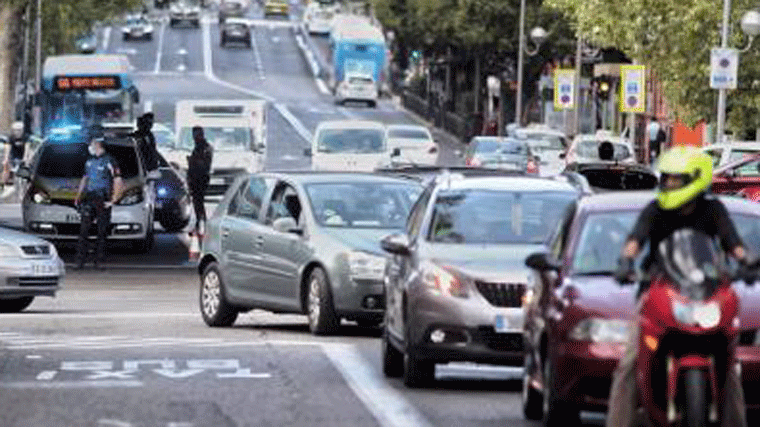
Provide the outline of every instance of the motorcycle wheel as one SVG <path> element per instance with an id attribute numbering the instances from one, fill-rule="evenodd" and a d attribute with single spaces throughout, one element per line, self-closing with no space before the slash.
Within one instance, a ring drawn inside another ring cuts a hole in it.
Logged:
<path id="1" fill-rule="evenodd" d="M 684 411 L 684 418 L 688 427 L 708 427 L 708 416 L 707 391 L 708 385 L 705 372 L 698 370 L 690 370 L 685 373 L 684 380 L 684 387 L 686 395 Z"/>

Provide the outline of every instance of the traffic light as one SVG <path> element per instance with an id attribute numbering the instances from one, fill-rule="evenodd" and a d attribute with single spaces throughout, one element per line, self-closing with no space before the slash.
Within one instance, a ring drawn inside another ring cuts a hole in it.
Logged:
<path id="1" fill-rule="evenodd" d="M 598 99 L 608 99 L 610 94 L 612 84 L 610 76 L 600 76 L 593 79 L 596 95 Z"/>

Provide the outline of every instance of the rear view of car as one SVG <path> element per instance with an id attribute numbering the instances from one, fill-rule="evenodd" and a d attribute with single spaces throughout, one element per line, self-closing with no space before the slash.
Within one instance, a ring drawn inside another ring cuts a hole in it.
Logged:
<path id="1" fill-rule="evenodd" d="M 220 45 L 224 47 L 231 43 L 236 43 L 244 45 L 251 49 L 252 43 L 250 28 L 247 21 L 240 18 L 227 18 L 225 22 L 221 24 Z"/>
<path id="2" fill-rule="evenodd" d="M 125 25 L 122 30 L 123 40 L 143 39 L 148 40 L 152 40 L 154 29 L 152 24 L 143 16 L 132 16 L 127 18 Z"/>
<path id="3" fill-rule="evenodd" d="M 527 141 L 508 138 L 486 136 L 479 136 L 473 138 L 468 147 L 465 158 L 465 165 L 475 167 L 482 167 L 504 169 L 517 172 L 524 172 L 530 174 L 537 175 L 539 171 L 538 163 L 533 155 Z"/>
<path id="4" fill-rule="evenodd" d="M 437 145 L 431 133 L 426 126 L 395 124 L 387 126 L 386 135 L 387 142 L 392 154 L 392 163 L 397 164 L 420 165 L 434 165 L 437 159 L 439 150 Z"/>
<path id="5" fill-rule="evenodd" d="M 169 15 L 170 21 L 170 27 L 174 27 L 180 24 L 189 24 L 196 28 L 200 28 L 200 17 L 201 9 L 197 0 L 182 0 L 173 4 L 170 7 L 170 11 Z"/>
<path id="6" fill-rule="evenodd" d="M 365 102 L 371 107 L 375 107 L 378 99 L 378 91 L 377 84 L 371 76 L 361 75 L 347 75 L 344 81 L 339 83 L 336 90 L 336 103 L 341 105 L 347 102 Z"/>
<path id="7" fill-rule="evenodd" d="M 243 0 L 222 0 L 219 6 L 219 24 L 224 24 L 227 18 L 240 18 L 244 17 L 246 12 L 247 6 Z"/>
<path id="8" fill-rule="evenodd" d="M 287 0 L 264 0 L 264 13 L 265 17 L 271 15 L 276 15 L 289 16 L 289 4 Z"/>
<path id="9" fill-rule="evenodd" d="M 405 233 L 386 237 L 380 244 L 393 255 L 386 269 L 386 318 L 382 344 L 384 371 L 387 376 L 402 376 L 407 386 L 421 386 L 433 381 L 435 364 L 462 361 L 481 363 L 522 365 L 523 303 L 530 286 L 529 271 L 523 264 L 528 254 L 541 248 L 563 212 L 578 196 L 578 191 L 568 183 L 532 177 L 468 178 L 444 176 L 424 191 L 410 213 Z"/>
<path id="10" fill-rule="evenodd" d="M 308 4 L 304 17 L 304 26 L 310 34 L 329 34 L 332 20 L 337 9 L 334 5 L 322 5 L 317 1 L 313 1 Z"/>
<path id="11" fill-rule="evenodd" d="M 385 128 L 382 123 L 373 121 L 345 120 L 347 121 L 328 121 L 322 122 L 317 126 L 312 143 L 312 147 L 307 154 L 312 156 L 312 170 L 370 172 L 379 167 L 388 165 L 390 161 L 390 152 L 385 137 Z"/>
<path id="12" fill-rule="evenodd" d="M 542 176 L 548 176 L 558 174 L 564 169 L 565 163 L 563 160 L 568 146 L 567 139 L 563 133 L 552 129 L 544 129 L 522 128 L 515 130 L 514 134 L 518 139 L 525 140 L 528 144 L 537 161 Z"/>

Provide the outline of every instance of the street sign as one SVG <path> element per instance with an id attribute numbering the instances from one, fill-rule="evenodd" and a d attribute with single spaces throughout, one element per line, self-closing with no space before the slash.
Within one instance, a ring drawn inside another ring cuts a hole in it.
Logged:
<path id="1" fill-rule="evenodd" d="M 738 50 L 729 48 L 713 48 L 711 51 L 711 64 L 710 87 L 714 89 L 737 89 L 738 59 Z"/>
<path id="2" fill-rule="evenodd" d="M 554 72 L 554 107 L 556 111 L 567 110 L 571 110 L 575 109 L 575 70 L 569 69 L 556 69 Z"/>
<path id="3" fill-rule="evenodd" d="M 620 65 L 621 78 L 620 97 L 620 112 L 627 113 L 644 113 L 646 109 L 646 70 L 644 65 Z"/>

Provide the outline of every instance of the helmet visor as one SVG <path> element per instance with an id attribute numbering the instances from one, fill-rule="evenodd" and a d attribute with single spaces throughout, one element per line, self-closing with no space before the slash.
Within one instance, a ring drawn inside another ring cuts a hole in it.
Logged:
<path id="1" fill-rule="evenodd" d="M 659 189 L 663 191 L 677 190 L 686 186 L 692 182 L 696 178 L 689 174 L 662 173 L 660 177 L 659 184 Z"/>

